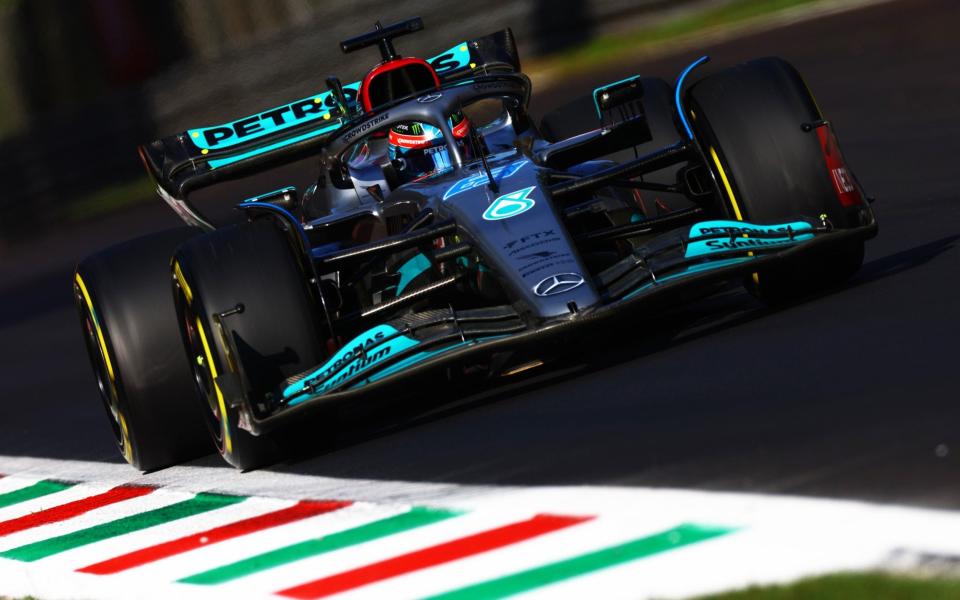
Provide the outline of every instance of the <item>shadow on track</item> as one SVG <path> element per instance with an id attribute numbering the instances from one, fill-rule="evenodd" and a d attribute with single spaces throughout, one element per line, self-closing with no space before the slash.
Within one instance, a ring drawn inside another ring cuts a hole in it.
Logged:
<path id="1" fill-rule="evenodd" d="M 803 334 L 803 320 L 829 309 L 820 300 L 843 301 L 858 313 L 864 286 L 929 263 L 956 245 L 957 234 L 870 261 L 857 278 L 844 288 L 829 290 L 778 309 L 768 309 L 736 287 L 662 315 L 630 324 L 636 340 L 589 347 L 589 357 L 557 364 L 554 369 L 499 388 L 438 390 L 428 398 L 382 401 L 335 438 L 272 470 L 339 477 L 487 484 L 549 485 L 578 484 L 662 485 L 798 493 L 837 493 L 827 481 L 842 476 L 848 487 L 871 486 L 870 493 L 882 495 L 883 488 L 864 465 L 895 464 L 903 454 L 917 452 L 917 438 L 929 438 L 929 449 L 945 440 L 960 441 L 943 420 L 960 417 L 956 404 L 941 395 L 912 400 L 895 388 L 873 393 L 869 379 L 845 376 L 836 366 L 846 362 L 852 375 L 871 359 L 857 356 L 859 345 L 880 345 L 900 327 L 889 323 L 863 339 L 823 339 L 818 332 Z M 956 468 L 955 458 L 931 464 L 932 475 L 919 468 L 916 477 L 939 476 L 943 468 Z M 898 368 L 896 364 L 871 364 L 877 370 Z"/>

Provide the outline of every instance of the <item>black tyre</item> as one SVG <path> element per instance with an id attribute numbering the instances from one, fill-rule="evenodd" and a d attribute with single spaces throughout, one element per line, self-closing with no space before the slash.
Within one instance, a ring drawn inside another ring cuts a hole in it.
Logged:
<path id="1" fill-rule="evenodd" d="M 224 228 L 191 241 L 180 248 L 173 261 L 175 294 L 183 339 L 194 374 L 195 385 L 216 447 L 227 462 L 240 469 L 252 469 L 280 460 L 286 450 L 276 435 L 255 436 L 240 427 L 240 412 L 225 396 L 215 378 L 231 371 L 240 377 L 239 391 L 251 406 L 263 401 L 284 379 L 321 363 L 325 355 L 317 322 L 313 296 L 308 289 L 308 279 L 286 234 L 273 218 L 264 218 L 240 225 Z M 220 327 L 214 314 L 235 311 L 220 318 Z"/>
<path id="2" fill-rule="evenodd" d="M 200 232 L 192 228 L 180 228 L 151 235 L 111 247 L 82 261 L 75 270 L 74 294 L 87 347 L 101 396 L 120 450 L 128 462 L 142 471 L 149 471 L 196 458 L 213 451 L 194 398 L 192 371 L 183 353 L 170 284 L 169 267 L 171 255 L 179 245 Z"/>
<path id="3" fill-rule="evenodd" d="M 815 129 L 808 126 L 820 122 L 823 118 L 815 101 L 797 70 L 781 58 L 765 58 L 748 62 L 707 77 L 689 88 L 687 106 L 693 117 L 693 123 L 722 192 L 721 212 L 733 219 L 761 223 L 784 223 L 801 216 L 818 220 L 822 216 L 841 229 L 859 224 L 861 209 L 843 207 L 825 161 L 824 151 Z M 767 302 L 778 303 L 844 281 L 859 269 L 863 260 L 863 240 L 829 247 L 823 251 L 754 274 L 745 282 L 750 291 Z"/>

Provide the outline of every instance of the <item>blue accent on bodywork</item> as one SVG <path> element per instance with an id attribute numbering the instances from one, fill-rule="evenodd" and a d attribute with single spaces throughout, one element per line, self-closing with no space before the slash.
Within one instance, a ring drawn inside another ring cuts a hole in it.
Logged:
<path id="1" fill-rule="evenodd" d="M 783 246 L 801 242 L 814 237 L 812 225 L 802 220 L 784 224 L 758 225 L 741 221 L 718 220 L 699 223 L 692 226 L 689 232 L 690 240 L 686 247 L 685 258 L 694 258 L 720 252 L 729 252 L 733 250 L 762 250 L 766 248 Z M 712 239 L 700 240 L 695 239 L 704 236 L 717 236 L 725 234 L 729 237 L 714 237 Z M 750 237 L 751 234 L 761 234 L 765 237 Z M 782 236 L 768 237 L 773 234 L 782 234 Z"/>
<path id="2" fill-rule="evenodd" d="M 418 254 L 403 264 L 397 271 L 401 277 L 397 287 L 396 295 L 400 296 L 404 290 L 416 277 L 430 269 L 432 265 L 431 261 L 422 253 Z"/>
<path id="3" fill-rule="evenodd" d="M 640 78 L 639 74 L 621 80 L 598 87 L 593 90 L 592 96 L 597 113 L 598 118 L 602 118 L 601 110 L 599 104 L 598 97 L 598 93 L 605 89 L 613 86 Z"/>
<path id="4" fill-rule="evenodd" d="M 444 201 L 455 195 L 480 187 L 488 183 L 488 177 L 486 171 L 481 171 L 476 174 L 458 181 L 445 192 L 443 198 Z M 504 165 L 498 166 L 491 169 L 491 174 L 498 184 L 502 181 L 517 173 L 522 167 L 530 162 L 525 158 Z"/>
<path id="5" fill-rule="evenodd" d="M 535 200 L 528 197 L 537 186 L 530 186 L 498 197 L 487 207 L 482 216 L 484 220 L 491 221 L 506 219 L 523 213 L 533 208 L 536 204 Z"/>
<path id="6" fill-rule="evenodd" d="M 711 57 L 704 55 L 689 65 L 681 74 L 675 86 L 675 105 L 682 123 L 687 134 L 688 139 L 694 139 L 694 135 L 686 115 L 681 99 L 681 93 L 686 78 L 691 71 L 697 67 L 709 61 Z"/>
<path id="7" fill-rule="evenodd" d="M 345 345 L 323 365 L 304 378 L 287 386 L 283 391 L 283 397 L 289 405 L 296 405 L 314 396 L 320 395 L 348 378 L 374 367 L 380 361 L 419 344 L 417 340 L 399 334 L 396 328 L 382 323 L 358 336 Z"/>

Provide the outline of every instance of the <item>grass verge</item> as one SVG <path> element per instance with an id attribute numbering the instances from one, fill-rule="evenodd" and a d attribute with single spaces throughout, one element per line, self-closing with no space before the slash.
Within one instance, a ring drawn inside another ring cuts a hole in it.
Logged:
<path id="1" fill-rule="evenodd" d="M 580 46 L 532 62 L 530 71 L 547 73 L 552 77 L 579 73 L 601 64 L 616 62 L 669 45 L 674 45 L 709 31 L 741 25 L 806 5 L 838 5 L 838 0 L 733 0 L 725 4 L 693 11 L 621 34 L 598 37 Z"/>
<path id="2" fill-rule="evenodd" d="M 145 174 L 142 178 L 110 185 L 66 204 L 62 208 L 55 216 L 57 220 L 68 222 L 83 220 L 107 214 L 132 205 L 156 198 L 155 188 L 149 178 Z"/>
<path id="3" fill-rule="evenodd" d="M 960 579 L 923 578 L 880 573 L 867 573 L 865 574 L 839 574 L 807 579 L 792 584 L 772 586 L 759 586 L 737 591 L 701 597 L 696 600 L 805 600 L 809 599 L 826 600 L 913 600 L 921 598 L 925 600 L 952 600 L 960 598 Z"/>

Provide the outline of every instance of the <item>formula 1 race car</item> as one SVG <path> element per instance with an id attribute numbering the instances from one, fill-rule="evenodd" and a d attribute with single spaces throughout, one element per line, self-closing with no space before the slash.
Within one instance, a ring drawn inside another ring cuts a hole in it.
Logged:
<path id="1" fill-rule="evenodd" d="M 210 435 L 223 458 L 240 469 L 254 468 L 282 458 L 291 428 L 336 406 L 428 387 L 439 378 L 511 376 L 552 361 L 575 339 L 586 343 L 604 323 L 671 306 L 718 289 L 720 282 L 741 282 L 764 302 L 782 302 L 847 280 L 862 264 L 864 243 L 878 228 L 862 188 L 844 161 L 834 133 L 798 72 L 781 58 L 762 58 L 697 78 L 691 75 L 707 58 L 694 61 L 671 86 L 661 79 L 635 76 L 599 88 L 535 121 L 527 111 L 531 91 L 509 29 L 458 44 L 430 60 L 398 56 L 393 39 L 423 29 L 418 17 L 340 43 L 343 53 L 377 45 L 383 59 L 359 82 L 344 85 L 331 76 L 323 93 L 215 127 L 193 129 L 140 147 L 141 156 L 162 197 L 188 225 L 120 244 L 83 260 L 76 269 L 75 294 L 97 381 L 121 450 L 130 464 L 147 471 L 190 459 L 210 451 Z M 321 169 L 314 183 L 301 191 L 291 186 L 241 201 L 244 223 L 216 227 L 188 198 L 195 190 L 311 156 L 319 157 Z"/>

